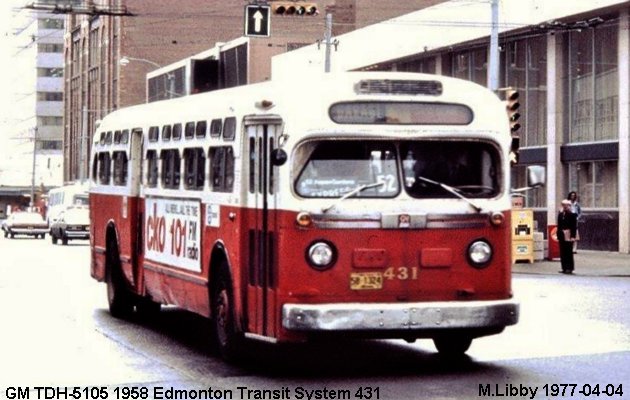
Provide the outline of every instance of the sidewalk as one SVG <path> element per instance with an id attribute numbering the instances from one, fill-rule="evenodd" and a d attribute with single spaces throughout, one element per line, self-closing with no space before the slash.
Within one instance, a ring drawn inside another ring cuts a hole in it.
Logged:
<path id="1" fill-rule="evenodd" d="M 621 277 L 630 277 L 630 254 L 625 254 L 614 252 L 597 251 L 587 250 L 579 250 L 575 256 L 575 267 L 574 274 L 580 276 L 598 276 Z M 560 269 L 560 259 L 552 261 L 545 260 L 532 263 L 518 262 L 512 266 L 513 273 L 522 274 L 557 274 Z"/>

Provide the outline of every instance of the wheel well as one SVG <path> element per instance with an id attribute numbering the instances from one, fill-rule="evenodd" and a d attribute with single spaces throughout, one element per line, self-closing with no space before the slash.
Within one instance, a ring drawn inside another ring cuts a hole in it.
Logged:
<path id="1" fill-rule="evenodd" d="M 118 257 L 118 239 L 115 227 L 111 224 L 109 224 L 106 229 L 106 255 L 105 276 L 107 276 L 112 272 L 112 268 L 118 267 L 114 264 L 117 262 L 116 257 Z"/>
<path id="2" fill-rule="evenodd" d="M 226 273 L 231 281 L 231 274 L 229 270 L 229 265 L 225 251 L 224 247 L 221 245 L 217 245 L 213 250 L 210 258 L 209 279 L 209 293 L 211 294 L 215 288 L 216 283 L 218 276 L 222 273 Z"/>

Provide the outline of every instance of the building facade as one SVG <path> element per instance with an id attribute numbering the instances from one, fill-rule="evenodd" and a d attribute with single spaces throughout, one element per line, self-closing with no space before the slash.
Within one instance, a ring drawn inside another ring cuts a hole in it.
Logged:
<path id="1" fill-rule="evenodd" d="M 525 186 L 525 170 L 528 165 L 545 165 L 547 169 L 547 186 L 540 190 L 528 192 L 524 205 L 534 209 L 538 230 L 546 233 L 548 225 L 554 225 L 560 201 L 571 191 L 577 191 L 583 212 L 579 225 L 581 239 L 580 248 L 587 249 L 630 252 L 630 171 L 629 126 L 630 102 L 629 87 L 630 53 L 628 12 L 630 2 L 613 0 L 600 2 L 576 1 L 564 5 L 527 1 L 501 1 L 499 46 L 500 54 L 499 81 L 502 88 L 511 87 L 519 91 L 521 104 L 520 159 L 512 174 L 513 187 Z M 387 21 L 395 28 L 381 32 L 381 40 L 373 42 L 373 52 L 385 54 L 378 60 L 352 52 L 377 31 L 371 27 L 342 36 L 338 39 L 347 45 L 337 53 L 336 65 L 339 70 L 364 69 L 410 71 L 442 74 L 473 81 L 485 86 L 488 80 L 490 9 L 488 4 L 468 4 L 452 1 L 410 15 L 407 19 Z M 301 54 L 288 54 L 274 58 L 274 74 L 312 62 L 314 49 L 304 48 Z M 390 51 L 396 25 L 408 27 L 408 35 L 424 38 L 395 53 Z"/>
<path id="2" fill-rule="evenodd" d="M 10 67 L 5 70 L 11 77 L 11 92 L 12 100 L 10 114 L 11 121 L 9 129 L 3 133 L 9 136 L 10 149 L 6 155 L 5 165 L 10 166 L 4 172 L 2 185 L 20 187 L 56 186 L 62 184 L 62 130 L 63 108 L 63 43 L 64 21 L 63 16 L 22 9 L 16 12 L 12 19 L 14 27 L 14 51 Z M 25 195 L 31 195 L 29 190 Z"/>

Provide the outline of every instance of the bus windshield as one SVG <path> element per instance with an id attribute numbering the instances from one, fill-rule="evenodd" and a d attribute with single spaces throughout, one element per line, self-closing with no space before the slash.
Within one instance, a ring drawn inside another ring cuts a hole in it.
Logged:
<path id="1" fill-rule="evenodd" d="M 74 195 L 72 204 L 76 206 L 88 206 L 89 204 L 89 199 L 87 195 L 82 195 L 84 194 L 80 195 Z"/>
<path id="2" fill-rule="evenodd" d="M 500 158 L 497 148 L 488 143 L 468 141 L 450 141 L 420 140 L 395 142 L 350 140 L 308 142 L 299 147 L 296 153 L 298 167 L 303 166 L 297 176 L 295 186 L 296 194 L 308 198 L 339 198 L 366 185 L 365 189 L 352 193 L 352 197 L 375 198 L 393 198 L 400 195 L 402 186 L 411 198 L 449 198 L 458 197 L 451 191 L 456 190 L 461 196 L 473 198 L 487 198 L 497 196 L 501 187 L 499 182 Z"/>
<path id="3" fill-rule="evenodd" d="M 305 160 L 303 168 L 296 181 L 296 192 L 302 197 L 335 198 L 341 197 L 364 185 L 383 183 L 357 192 L 355 197 L 395 197 L 400 191 L 398 175 L 398 165 L 395 146 L 392 142 L 362 141 L 331 141 L 309 142 L 301 146 L 298 150 L 298 157 Z"/>

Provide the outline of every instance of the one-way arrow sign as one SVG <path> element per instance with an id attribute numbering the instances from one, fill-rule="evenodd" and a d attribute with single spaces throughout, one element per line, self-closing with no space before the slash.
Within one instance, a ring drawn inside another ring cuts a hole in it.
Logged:
<path id="1" fill-rule="evenodd" d="M 266 37 L 270 36 L 270 7 L 263 5 L 247 5 L 245 8 L 245 36 L 255 36 Z"/>

